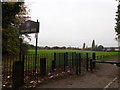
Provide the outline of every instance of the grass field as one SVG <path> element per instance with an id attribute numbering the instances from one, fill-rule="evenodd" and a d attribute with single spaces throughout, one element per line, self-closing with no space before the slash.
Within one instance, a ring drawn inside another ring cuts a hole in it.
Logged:
<path id="1" fill-rule="evenodd" d="M 61 54 L 57 54 L 56 61 L 56 65 L 63 65 L 63 63 L 64 57 L 62 53 L 68 52 L 68 63 L 72 63 L 72 52 L 81 53 L 82 58 L 86 58 L 86 53 L 88 53 L 90 59 L 91 57 L 92 59 L 92 54 L 93 52 L 96 53 L 96 59 L 98 60 L 102 60 L 116 57 L 118 54 L 118 52 L 108 52 L 92 51 L 88 51 L 72 50 L 38 50 L 37 53 L 38 54 L 37 57 L 37 63 L 36 61 L 37 65 L 36 64 L 37 68 L 40 68 L 40 58 L 46 58 L 46 60 L 47 68 L 51 68 L 52 62 L 53 59 L 54 61 L 54 53 L 59 53 Z M 25 56 L 25 64 L 24 62 L 25 66 L 25 69 L 34 69 L 35 63 L 35 50 L 28 50 L 28 55 Z M 3 65 L 6 66 L 11 66 L 13 64 L 13 60 L 8 59 L 10 60 L 5 59 L 7 60 L 3 60 Z"/>
<path id="2" fill-rule="evenodd" d="M 74 50 L 38 50 L 37 53 L 40 54 L 50 54 L 51 55 L 55 53 L 66 53 L 64 52 L 72 53 L 73 52 L 85 54 L 85 53 L 89 53 L 89 56 L 90 58 L 92 53 L 96 53 L 96 57 L 99 56 L 104 56 L 109 55 L 108 59 L 109 57 L 110 59 L 110 55 L 112 59 L 112 56 L 117 56 L 118 54 L 118 52 L 110 52 L 96 51 L 88 51 Z M 35 54 L 35 50 L 28 50 L 28 53 L 33 54 Z M 101 58 L 104 59 L 104 58 L 105 57 Z M 99 57 L 99 59 L 100 59 L 100 58 Z"/>
<path id="3" fill-rule="evenodd" d="M 51 68 L 51 63 L 53 59 L 54 61 L 54 53 L 62 53 L 68 52 L 69 54 L 68 55 L 69 63 L 71 63 L 72 57 L 72 52 L 81 53 L 82 58 L 86 58 L 86 53 L 88 53 L 89 58 L 92 58 L 92 53 L 96 53 L 96 59 L 99 60 L 109 59 L 112 58 L 117 57 L 118 53 L 119 52 L 109 52 L 95 51 L 88 51 L 74 50 L 38 50 L 37 53 L 39 56 L 39 58 L 37 59 L 42 58 L 46 58 L 47 62 L 48 69 L 50 66 Z M 57 60 L 56 60 L 59 65 L 61 63 L 62 65 L 63 61 L 63 57 L 62 54 L 61 54 L 57 56 Z M 35 54 L 35 50 L 28 50 L 28 53 L 31 54 Z M 39 60 L 37 60 L 38 62 L 36 63 L 40 63 Z"/>

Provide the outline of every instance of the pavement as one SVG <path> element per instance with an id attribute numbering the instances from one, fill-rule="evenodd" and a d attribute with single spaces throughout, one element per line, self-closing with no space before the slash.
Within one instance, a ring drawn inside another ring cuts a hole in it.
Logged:
<path id="1" fill-rule="evenodd" d="M 59 80 L 55 81 L 57 80 L 52 80 L 51 82 L 44 84 L 41 85 L 36 88 L 107 88 L 105 87 L 110 88 L 118 88 L 118 82 L 117 80 L 119 79 L 114 79 L 118 77 L 118 67 L 110 64 L 103 64 L 101 63 L 100 65 L 100 63 L 96 65 L 96 69 L 93 70 L 93 72 L 89 72 L 91 71 L 85 73 L 84 75 L 75 76 L 71 76 L 67 78 Z M 109 61 L 117 61 L 117 59 L 109 59 Z"/>

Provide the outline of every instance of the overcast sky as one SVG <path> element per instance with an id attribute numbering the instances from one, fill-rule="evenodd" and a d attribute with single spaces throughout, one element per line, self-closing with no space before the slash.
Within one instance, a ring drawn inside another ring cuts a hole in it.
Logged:
<path id="1" fill-rule="evenodd" d="M 112 46 L 118 46 L 117 41 L 115 41 L 116 34 L 114 29 L 115 25 L 115 17 L 117 8 L 117 4 L 116 0 L 32 0 L 34 1 L 30 0 L 32 2 L 25 3 L 27 4 L 30 11 L 31 20 L 37 21 L 37 19 L 39 20 L 40 24 L 40 29 L 38 41 L 38 45 L 41 46 L 65 46 L 70 47 L 68 46 L 80 47 L 80 49 L 83 45 L 83 43 L 86 43 L 87 46 L 91 48 L 92 40 L 95 40 L 95 42 L 97 45 L 101 45 L 109 47 Z M 34 35 L 29 35 L 33 38 L 32 39 L 30 42 L 30 43 L 35 45 L 35 40 L 34 36 L 36 35 L 32 34 Z"/>

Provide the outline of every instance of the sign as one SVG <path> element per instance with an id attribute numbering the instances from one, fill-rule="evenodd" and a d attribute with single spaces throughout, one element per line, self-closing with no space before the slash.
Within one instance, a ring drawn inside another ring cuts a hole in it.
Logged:
<path id="1" fill-rule="evenodd" d="M 38 33 L 36 33 L 35 36 L 35 38 L 38 38 Z"/>
<path id="2" fill-rule="evenodd" d="M 25 21 L 19 28 L 19 33 L 21 34 L 25 34 L 38 33 L 39 31 L 39 22 L 37 20 L 37 22 L 29 20 L 27 21 Z"/>

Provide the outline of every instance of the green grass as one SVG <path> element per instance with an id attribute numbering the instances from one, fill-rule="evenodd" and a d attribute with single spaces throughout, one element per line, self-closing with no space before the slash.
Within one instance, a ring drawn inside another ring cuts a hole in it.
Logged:
<path id="1" fill-rule="evenodd" d="M 113 58 L 117 56 L 118 54 L 118 52 L 109 52 L 95 51 L 88 51 L 74 50 L 39 50 L 38 49 L 37 54 L 40 55 L 38 59 L 42 58 L 46 58 L 47 62 L 47 68 L 51 68 L 52 63 L 51 65 L 52 60 L 54 60 L 54 53 L 63 53 L 68 52 L 69 53 L 68 56 L 68 60 L 69 58 L 68 62 L 71 63 L 72 61 L 72 56 L 71 52 L 81 53 L 82 58 L 85 58 L 86 57 L 86 53 L 88 53 L 90 59 L 91 57 L 92 59 L 92 53 L 96 53 L 96 58 L 97 60 L 101 60 Z M 62 65 L 63 63 L 63 56 L 62 55 L 64 54 L 60 54 L 60 56 L 57 55 L 57 56 L 56 60 L 57 58 L 56 63 L 58 65 Z M 28 50 L 28 53 L 33 54 L 35 54 L 35 50 Z M 37 60 L 37 63 L 41 63 L 39 61 L 41 60 Z"/>
<path id="2" fill-rule="evenodd" d="M 108 59 L 110 56 L 110 55 L 113 56 L 117 56 L 118 54 L 118 52 L 110 52 L 96 51 L 87 51 L 73 50 L 38 50 L 37 52 L 38 54 L 42 54 L 53 55 L 55 53 L 62 53 L 69 52 L 67 53 L 71 52 L 82 53 L 82 54 L 89 53 L 89 56 L 90 58 L 93 52 L 96 53 L 96 56 L 101 56 L 105 55 L 103 56 L 109 55 Z M 28 50 L 28 53 L 35 54 L 35 50 Z M 107 59 L 106 57 L 101 58 L 103 57 L 97 59 L 102 59 L 106 58 Z"/>
<path id="3" fill-rule="evenodd" d="M 51 68 L 52 64 L 52 60 L 54 60 L 54 53 L 64 53 L 66 52 L 70 53 L 68 55 L 68 63 L 72 63 L 72 56 L 71 52 L 81 53 L 82 58 L 85 58 L 86 56 L 86 52 L 87 54 L 88 52 L 89 58 L 92 58 L 92 54 L 93 52 L 96 53 L 96 59 L 98 60 L 102 60 L 116 57 L 118 54 L 118 52 L 107 52 L 93 51 L 87 51 L 73 50 L 38 50 L 37 53 L 38 54 L 37 59 L 37 68 L 40 69 L 40 58 L 46 58 L 47 68 Z M 29 69 L 29 70 L 33 69 L 35 62 L 35 56 L 32 54 L 35 54 L 35 50 L 28 50 L 28 54 L 30 54 L 25 57 L 25 61 L 24 66 L 25 64 L 25 69 Z M 63 65 L 64 60 L 63 58 L 63 54 L 58 55 L 58 54 L 57 55 L 56 62 L 57 66 L 62 65 Z M 10 65 L 10 62 L 8 61 L 4 62 L 3 61 L 4 65 Z"/>

